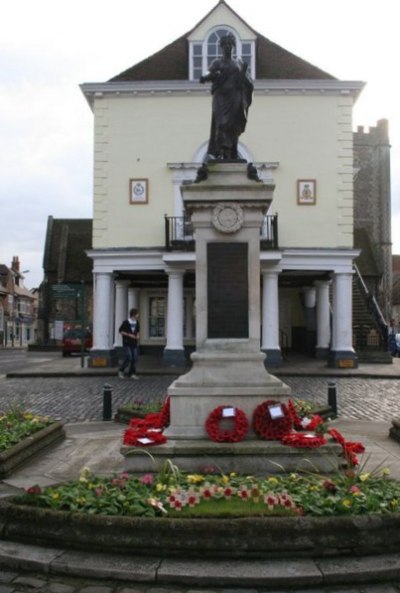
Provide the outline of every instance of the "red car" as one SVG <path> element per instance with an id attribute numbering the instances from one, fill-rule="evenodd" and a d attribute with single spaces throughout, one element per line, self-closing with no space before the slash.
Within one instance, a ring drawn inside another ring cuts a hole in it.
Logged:
<path id="1" fill-rule="evenodd" d="M 62 352 L 63 357 L 68 356 L 74 353 L 80 354 L 82 350 L 81 347 L 81 339 L 82 333 L 80 329 L 70 329 L 65 332 L 63 339 Z M 84 351 L 89 351 L 92 347 L 92 334 L 89 330 L 85 330 L 84 335 Z"/>

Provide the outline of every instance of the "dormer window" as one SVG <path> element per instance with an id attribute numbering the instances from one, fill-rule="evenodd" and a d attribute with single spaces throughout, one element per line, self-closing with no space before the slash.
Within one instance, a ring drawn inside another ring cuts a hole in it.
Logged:
<path id="1" fill-rule="evenodd" d="M 210 31 L 203 41 L 196 41 L 190 42 L 190 80 L 199 80 L 201 76 L 207 72 L 212 62 L 217 58 L 222 56 L 222 52 L 219 44 L 221 37 L 229 33 L 234 35 L 236 42 L 236 47 L 233 52 L 233 57 L 246 62 L 249 66 L 252 78 L 255 78 L 255 72 L 254 41 L 249 41 L 241 40 L 235 31 L 226 27 L 219 27 Z"/>

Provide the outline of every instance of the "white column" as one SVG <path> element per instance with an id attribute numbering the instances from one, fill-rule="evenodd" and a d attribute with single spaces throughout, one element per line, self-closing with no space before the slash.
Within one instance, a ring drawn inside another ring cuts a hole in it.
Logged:
<path id="1" fill-rule="evenodd" d="M 128 290 L 129 280 L 117 280 L 115 283 L 115 313 L 114 336 L 114 346 L 122 346 L 122 339 L 120 335 L 118 330 L 122 323 L 128 316 Z"/>
<path id="2" fill-rule="evenodd" d="M 136 308 L 138 311 L 139 309 L 139 288 L 129 287 L 128 290 L 128 313 L 132 308 Z"/>
<path id="3" fill-rule="evenodd" d="M 95 273 L 94 276 L 93 314 L 94 336 L 93 350 L 110 350 L 112 343 L 112 335 L 111 331 L 112 323 L 113 311 L 111 294 L 112 290 L 112 282 L 113 278 L 112 273 Z"/>
<path id="4" fill-rule="evenodd" d="M 266 364 L 280 364 L 282 360 L 279 337 L 279 305 L 278 276 L 279 272 L 275 270 L 262 271 L 263 280 L 262 299 L 262 344 L 261 349 L 267 353 Z"/>
<path id="5" fill-rule="evenodd" d="M 184 310 L 183 291 L 183 282 L 184 270 L 167 270 L 168 278 L 168 295 L 167 318 L 166 350 L 183 350 L 183 318 Z"/>
<path id="6" fill-rule="evenodd" d="M 352 273 L 335 273 L 333 279 L 333 309 L 332 332 L 332 345 L 331 349 L 336 352 L 353 353 L 354 351 L 352 343 Z"/>
<path id="7" fill-rule="evenodd" d="M 330 343 L 330 315 L 329 292 L 330 281 L 315 281 L 315 284 L 317 292 L 317 342 L 316 347 L 318 352 L 326 354 L 328 352 Z"/>

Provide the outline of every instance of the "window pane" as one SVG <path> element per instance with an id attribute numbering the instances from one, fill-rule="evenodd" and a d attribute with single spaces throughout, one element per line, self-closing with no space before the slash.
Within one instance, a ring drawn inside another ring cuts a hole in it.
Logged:
<path id="1" fill-rule="evenodd" d="M 193 55 L 196 56 L 201 56 L 202 54 L 202 45 L 200 44 L 197 44 L 193 45 Z"/>
<path id="2" fill-rule="evenodd" d="M 149 337 L 165 337 L 165 297 L 149 297 Z"/>
<path id="3" fill-rule="evenodd" d="M 202 59 L 201 57 L 197 57 L 193 59 L 193 62 L 194 68 L 201 68 L 202 64 Z"/>

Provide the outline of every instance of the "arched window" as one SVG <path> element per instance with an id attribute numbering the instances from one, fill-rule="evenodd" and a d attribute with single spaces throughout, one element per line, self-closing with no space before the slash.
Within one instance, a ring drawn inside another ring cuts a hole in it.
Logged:
<path id="1" fill-rule="evenodd" d="M 237 33 L 228 27 L 220 26 L 211 30 L 202 42 L 199 41 L 191 42 L 190 47 L 190 70 L 189 75 L 191 80 L 199 80 L 202 74 L 205 74 L 214 60 L 222 55 L 220 44 L 220 38 L 229 33 L 235 37 L 236 43 L 236 47 L 233 51 L 233 57 L 240 59 L 248 64 L 252 78 L 255 78 L 254 41 L 249 41 L 241 40 Z"/>

